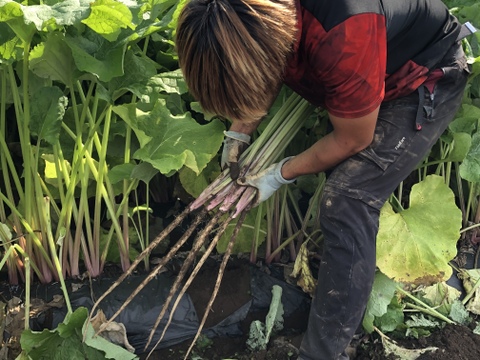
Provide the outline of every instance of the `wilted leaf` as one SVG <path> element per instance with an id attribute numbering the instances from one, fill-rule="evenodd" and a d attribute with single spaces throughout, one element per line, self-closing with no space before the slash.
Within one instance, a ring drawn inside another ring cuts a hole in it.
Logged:
<path id="1" fill-rule="evenodd" d="M 468 270 L 464 269 L 460 269 L 460 271 L 458 274 L 459 279 L 463 280 L 463 285 L 467 293 L 474 291 L 472 298 L 467 302 L 466 307 L 467 310 L 475 314 L 480 315 L 480 286 L 475 287 L 480 278 L 480 269 L 470 269 Z"/>
<path id="2" fill-rule="evenodd" d="M 439 349 L 435 347 L 430 347 L 422 349 L 408 349 L 401 347 L 397 345 L 393 342 L 382 336 L 382 343 L 384 347 L 385 355 L 388 356 L 392 355 L 397 357 L 395 359 L 402 360 L 414 360 L 418 358 L 423 354 L 435 351 Z"/>
<path id="3" fill-rule="evenodd" d="M 433 320 L 431 320 L 427 318 L 422 314 L 418 315 L 420 316 L 412 315 L 410 319 L 405 322 L 407 326 L 412 328 L 416 327 L 423 328 L 434 328 L 439 326 L 439 323 Z"/>
<path id="4" fill-rule="evenodd" d="M 249 337 L 246 343 L 247 347 L 251 350 L 256 351 L 261 350 L 265 350 L 267 343 L 265 339 L 265 325 L 258 320 L 254 320 L 250 325 L 249 333 Z"/>
<path id="5" fill-rule="evenodd" d="M 397 297 L 393 297 L 392 302 L 388 305 L 386 313 L 380 317 L 375 317 L 374 324 L 383 332 L 391 332 L 395 330 L 399 326 L 403 324 L 405 319 L 404 306 Z"/>
<path id="6" fill-rule="evenodd" d="M 452 320 L 456 322 L 464 325 L 468 325 L 471 321 L 469 312 L 468 312 L 463 304 L 459 299 L 452 304 L 451 309 L 449 316 Z"/>
<path id="7" fill-rule="evenodd" d="M 265 350 L 266 349 L 271 336 L 273 332 L 283 330 L 283 313 L 284 315 L 283 305 L 281 301 L 282 293 L 282 288 L 277 285 L 273 285 L 272 290 L 272 298 L 266 320 L 264 325 L 259 320 L 252 321 L 250 328 L 249 337 L 246 343 L 249 349 L 253 351 Z"/>
<path id="8" fill-rule="evenodd" d="M 272 290 L 272 299 L 270 305 L 268 314 L 267 314 L 265 323 L 266 327 L 266 340 L 269 341 L 271 335 L 275 332 L 282 330 L 283 328 L 284 318 L 283 320 L 284 310 L 283 305 L 281 300 L 283 289 L 278 285 L 273 285 Z"/>
<path id="9" fill-rule="evenodd" d="M 96 333 L 101 330 L 100 335 L 101 336 L 106 339 L 110 342 L 121 346 L 128 350 L 129 352 L 134 353 L 135 349 L 128 341 L 126 329 L 124 324 L 112 321 L 107 324 L 107 319 L 103 311 L 99 310 L 95 316 L 91 320 L 92 325 Z"/>
<path id="10" fill-rule="evenodd" d="M 377 265 L 383 273 L 399 282 L 429 285 L 450 278 L 452 270 L 448 263 L 457 255 L 456 244 L 458 240 L 462 219 L 462 215 L 455 203 L 453 192 L 443 181 L 442 177 L 430 175 L 423 181 L 413 186 L 410 195 L 410 207 L 396 214 L 389 203 L 382 208 L 380 218 L 380 226 L 377 238 Z"/>
<path id="11" fill-rule="evenodd" d="M 422 296 L 429 301 L 429 305 L 433 307 L 438 311 L 444 315 L 449 315 L 451 308 L 451 306 L 455 300 L 458 300 L 461 295 L 461 292 L 453 287 L 448 285 L 446 282 L 441 282 L 421 289 Z"/>
<path id="12" fill-rule="evenodd" d="M 313 296 L 315 291 L 316 285 L 316 281 L 313 276 L 309 264 L 308 253 L 307 242 L 304 242 L 300 248 L 300 250 L 295 261 L 293 270 L 290 277 L 297 279 L 297 285 L 302 288 L 304 292 Z"/>

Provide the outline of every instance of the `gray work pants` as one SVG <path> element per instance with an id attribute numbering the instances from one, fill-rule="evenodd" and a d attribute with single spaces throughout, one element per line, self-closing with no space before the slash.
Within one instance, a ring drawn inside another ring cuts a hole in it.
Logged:
<path id="1" fill-rule="evenodd" d="M 456 44 L 445 59 L 442 68 L 444 75 L 436 84 L 432 96 L 427 88 L 402 98 L 386 102 L 381 105 L 373 143 L 369 147 L 338 165 L 329 175 L 320 207 L 321 227 L 325 241 L 319 272 L 317 289 L 311 305 L 308 327 L 301 344 L 299 360 L 327 360 L 348 359 L 344 351 L 362 320 L 374 278 L 376 254 L 376 238 L 378 227 L 379 212 L 383 204 L 395 189 L 415 168 L 424 158 L 448 126 L 460 106 L 466 83 L 468 67 L 460 45 Z"/>

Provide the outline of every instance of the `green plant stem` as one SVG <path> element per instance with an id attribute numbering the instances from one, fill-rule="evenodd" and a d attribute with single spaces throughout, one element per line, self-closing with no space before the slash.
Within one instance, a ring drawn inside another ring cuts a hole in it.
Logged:
<path id="1" fill-rule="evenodd" d="M 68 314 L 73 313 L 66 285 L 64 279 L 62 268 L 56 251 L 57 247 L 53 237 L 51 220 L 50 213 L 50 199 L 45 197 L 45 214 L 44 214 L 47 226 L 47 238 L 50 251 L 51 259 L 53 259 L 53 262 L 58 275 L 62 290 L 65 300 L 67 308 Z"/>
<path id="2" fill-rule="evenodd" d="M 460 175 L 459 163 L 455 161 L 454 165 L 455 169 L 454 175 L 455 174 L 456 181 L 457 187 L 457 195 L 459 199 L 459 206 L 462 212 L 462 220 L 463 226 L 466 226 L 468 222 L 466 216 L 466 212 L 467 214 L 465 199 L 463 191 L 462 179 Z"/>
<path id="3" fill-rule="evenodd" d="M 30 301 L 31 295 L 30 297 L 31 281 L 31 272 L 30 259 L 31 258 L 27 257 L 24 259 L 25 273 L 26 282 L 25 285 L 25 301 L 24 322 L 24 329 L 27 330 L 29 329 L 29 325 L 30 305 Z"/>
<path id="4" fill-rule="evenodd" d="M 15 247 L 11 246 L 7 248 L 4 255 L 1 257 L 0 264 L 0 271 L 3 267 L 7 262 L 11 255 L 12 256 L 14 253 L 14 248 Z"/>
<path id="5" fill-rule="evenodd" d="M 47 266 L 53 271 L 54 267 L 47 252 L 46 251 L 44 246 L 31 227 L 28 221 L 25 220 L 17 208 L 0 192 L 0 196 L 7 205 L 11 208 L 12 212 L 16 215 L 33 242 L 37 247 L 42 257 L 45 261 Z M 42 283 L 46 281 L 45 276 L 40 271 L 37 275 Z M 25 252 L 27 257 L 29 255 L 28 251 Z"/>
<path id="6" fill-rule="evenodd" d="M 461 234 L 477 228 L 480 228 L 480 223 L 476 223 L 478 224 L 475 224 L 461 230 L 460 233 Z"/>
<path id="7" fill-rule="evenodd" d="M 396 287 L 397 291 L 406 296 L 410 299 L 412 300 L 419 305 L 411 304 L 412 303 L 407 303 L 407 305 L 415 309 L 430 315 L 438 318 L 441 320 L 450 324 L 455 324 L 455 322 L 450 319 L 437 311 L 420 300 L 403 289 L 398 286 Z"/>

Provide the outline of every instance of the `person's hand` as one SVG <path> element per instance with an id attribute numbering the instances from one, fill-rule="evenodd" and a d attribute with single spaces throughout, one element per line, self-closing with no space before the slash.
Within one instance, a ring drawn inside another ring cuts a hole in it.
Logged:
<path id="1" fill-rule="evenodd" d="M 228 167 L 230 168 L 230 175 L 233 180 L 237 180 L 240 171 L 238 163 L 240 155 L 246 150 L 250 143 L 251 137 L 247 134 L 242 133 L 234 131 L 224 131 L 225 136 L 224 141 L 222 154 L 221 159 L 221 166 L 222 170 Z"/>
<path id="2" fill-rule="evenodd" d="M 237 180 L 239 185 L 256 187 L 257 191 L 257 194 L 254 207 L 260 203 L 266 200 L 277 190 L 283 185 L 294 182 L 297 179 L 292 179 L 288 180 L 283 177 L 281 173 L 282 166 L 293 157 L 287 157 L 279 162 L 270 166 L 266 169 L 254 175 L 248 175 Z"/>

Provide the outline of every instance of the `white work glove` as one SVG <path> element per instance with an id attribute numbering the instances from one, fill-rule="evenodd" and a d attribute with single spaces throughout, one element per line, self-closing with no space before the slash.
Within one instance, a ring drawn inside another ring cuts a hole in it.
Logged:
<path id="1" fill-rule="evenodd" d="M 254 175 L 248 175 L 237 180 L 239 185 L 256 187 L 257 191 L 257 194 L 255 202 L 255 206 L 269 198 L 277 190 L 283 185 L 294 182 L 296 179 L 287 180 L 282 176 L 281 171 L 283 165 L 293 157 L 287 157 L 279 162 L 270 166 L 266 169 Z"/>
<path id="2" fill-rule="evenodd" d="M 237 179 L 240 171 L 238 163 L 241 154 L 247 149 L 250 144 L 251 137 L 246 134 L 234 131 L 224 131 L 225 138 L 224 138 L 222 155 L 221 158 L 221 167 L 223 171 L 226 167 L 230 168 L 230 175 L 233 180 Z"/>

